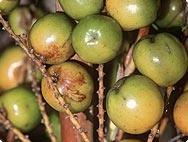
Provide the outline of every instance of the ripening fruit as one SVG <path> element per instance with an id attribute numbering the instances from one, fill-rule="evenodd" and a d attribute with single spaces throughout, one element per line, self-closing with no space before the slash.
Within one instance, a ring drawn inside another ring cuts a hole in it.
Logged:
<path id="1" fill-rule="evenodd" d="M 188 106 L 187 108 L 188 104 L 188 91 L 187 91 L 182 94 L 180 96 L 177 100 L 175 104 L 173 112 L 173 116 L 175 124 L 180 131 L 185 135 L 188 136 L 188 124 L 187 126 L 188 122 Z"/>
<path id="2" fill-rule="evenodd" d="M 158 87 L 152 80 L 147 77 L 139 75 L 130 75 L 132 76 L 125 77 L 117 81 L 113 87 L 108 91 L 107 96 L 106 103 L 107 113 L 111 121 L 119 128 L 125 132 L 132 134 L 140 134 L 149 131 L 161 118 L 163 114 L 164 106 L 163 98 L 160 91 Z"/>
<path id="3" fill-rule="evenodd" d="M 166 87 L 173 85 L 179 81 L 185 74 L 187 70 L 187 54 L 183 45 L 176 37 L 171 34 L 167 33 L 159 33 L 159 34 L 142 38 L 136 45 L 133 51 L 133 59 L 135 64 L 137 68 L 143 75 L 147 76 L 157 83 L 159 86 Z"/>
<path id="4" fill-rule="evenodd" d="M 5 15 L 9 14 L 14 8 L 17 8 L 15 7 L 19 4 L 20 0 L 0 0 L 0 14 Z"/>
<path id="5" fill-rule="evenodd" d="M 74 54 L 74 51 L 72 47 L 71 40 L 71 36 L 74 25 L 73 23 L 65 14 L 61 13 L 52 13 L 44 16 L 38 19 L 31 28 L 29 35 L 29 41 L 36 53 L 43 56 L 45 59 L 43 62 L 47 64 L 58 64 L 67 60 Z"/>
<path id="6" fill-rule="evenodd" d="M 83 18 L 89 15 L 94 14 L 100 13 L 100 12 L 102 9 L 104 5 L 104 0 L 78 0 L 80 1 L 76 0 L 59 0 L 59 2 L 65 13 L 71 17 L 71 18 L 76 19 L 78 20 Z"/>
<path id="7" fill-rule="evenodd" d="M 95 64 L 105 63 L 113 59 L 119 52 L 121 48 L 122 40 L 122 31 L 120 25 L 113 19 L 107 16 L 101 15 L 90 15 L 80 20 L 80 21 L 77 25 L 73 31 L 72 38 L 73 47 L 75 51 L 79 56 L 82 59 L 87 62 L 89 62 Z"/>
<path id="8" fill-rule="evenodd" d="M 1 73 L 0 82 L 0 88 L 3 90 L 7 90 L 15 87 L 22 83 L 23 83 L 25 76 L 24 76 L 26 69 L 25 65 L 24 64 L 25 56 L 21 48 L 22 47 L 16 46 L 10 46 L 1 53 L 0 58 L 0 75 Z"/>
<path id="9" fill-rule="evenodd" d="M 106 7 L 108 14 L 118 21 L 119 23 L 125 31 L 128 31 L 138 29 L 147 26 L 153 22 L 157 17 L 158 10 L 160 1 L 158 0 L 106 0 Z"/>
<path id="10" fill-rule="evenodd" d="M 63 63 L 56 65 L 52 65 L 48 70 L 49 74 L 53 76 L 57 79 L 55 83 L 58 89 L 62 96 L 59 97 L 64 97 L 65 100 L 69 107 L 72 112 L 79 112 L 83 111 L 88 108 L 91 102 L 94 89 L 94 84 L 92 79 L 90 75 L 86 69 L 83 66 L 76 62 L 72 61 L 67 61 Z M 59 111 L 64 111 L 64 106 L 61 106 L 56 98 L 56 94 L 54 94 L 54 90 L 50 87 L 46 78 L 43 78 L 41 83 L 41 87 L 42 93 L 44 97 L 48 104 L 56 110 Z"/>
<path id="11" fill-rule="evenodd" d="M 34 128 L 40 123 L 40 119 L 41 117 L 39 108 L 35 94 L 29 89 L 23 86 L 18 86 L 18 87 L 11 89 L 2 94 L 2 96 L 0 96 L 1 103 L 0 107 L 2 107 L 6 110 L 7 114 L 7 117 L 14 126 L 19 129 L 23 132 L 28 132 Z"/>

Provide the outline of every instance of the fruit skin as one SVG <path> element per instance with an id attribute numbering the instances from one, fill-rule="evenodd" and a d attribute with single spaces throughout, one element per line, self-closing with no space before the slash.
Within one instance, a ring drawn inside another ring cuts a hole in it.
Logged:
<path id="1" fill-rule="evenodd" d="M 187 108 L 188 104 L 188 91 L 187 91 L 183 93 L 182 93 L 178 99 L 177 100 L 174 107 L 173 114 L 173 118 L 175 123 L 177 127 L 181 132 L 187 136 L 188 136 L 188 124 L 187 126 L 188 122 L 188 106 Z"/>
<path id="2" fill-rule="evenodd" d="M 166 87 L 173 85 L 177 82 L 185 75 L 187 68 L 187 54 L 183 45 L 176 37 L 171 34 L 167 33 L 160 33 L 154 36 L 148 36 L 140 40 L 136 45 L 133 51 L 133 59 L 135 64 L 137 68 L 142 74 L 147 76 L 157 83 L 159 86 Z"/>
<path id="3" fill-rule="evenodd" d="M 141 0 L 143 1 L 137 0 L 106 0 L 106 7 L 108 14 L 118 21 L 119 23 L 125 31 L 129 31 L 141 28 L 147 26 L 156 20 L 159 6 L 160 5 L 160 1 L 158 0 Z"/>
<path id="4" fill-rule="evenodd" d="M 16 46 L 10 46 L 1 53 L 0 58 L 0 67 L 1 65 L 0 73 L 2 77 L 0 77 L 0 88 L 3 90 L 7 90 L 15 87 L 22 83 L 23 83 L 24 79 L 24 74 L 26 70 L 24 63 L 25 56 L 21 48 L 22 47 Z"/>
<path id="5" fill-rule="evenodd" d="M 15 7 L 19 4 L 20 0 L 1 0 L 0 3 L 0 14 L 5 15 L 9 14 Z"/>
<path id="6" fill-rule="evenodd" d="M 149 130 L 159 121 L 162 116 L 164 108 L 164 105 L 163 98 L 159 89 L 155 83 L 150 79 L 144 76 L 138 75 L 130 75 L 132 76 L 122 78 L 122 79 L 118 80 L 112 88 L 108 91 L 106 103 L 107 113 L 111 121 L 119 128 L 125 132 L 132 134 L 140 134 L 145 132 Z"/>
<path id="7" fill-rule="evenodd" d="M 49 64 L 58 64 L 67 60 L 74 54 L 74 51 L 71 44 L 71 35 L 74 25 L 73 23 L 65 14 L 61 13 L 52 13 L 44 16 L 38 19 L 31 28 L 29 35 L 29 41 L 36 53 L 37 53 L 45 57 L 47 61 L 43 61 L 44 63 Z"/>
<path id="8" fill-rule="evenodd" d="M 59 0 L 59 2 L 61 6 L 68 16 L 69 15 L 71 18 L 79 20 L 89 15 L 94 14 L 100 13 L 100 12 L 104 5 L 104 0 L 78 0 L 80 1 L 76 0 Z"/>
<path id="9" fill-rule="evenodd" d="M 19 86 L 5 92 L 0 98 L 3 108 L 5 109 L 7 113 L 7 117 L 14 126 L 19 129 L 23 132 L 28 132 L 34 128 L 40 123 L 40 119 L 41 117 L 39 107 L 37 102 L 36 97 L 32 91 L 27 88 L 23 86 Z"/>
<path id="10" fill-rule="evenodd" d="M 121 48 L 122 40 L 122 31 L 120 25 L 113 19 L 107 16 L 99 15 L 89 15 L 81 20 L 78 24 L 73 31 L 72 37 L 72 41 L 73 47 L 75 51 L 79 56 L 79 57 L 85 61 L 92 63 L 97 64 L 105 63 L 113 59 L 119 52 Z"/>
<path id="11" fill-rule="evenodd" d="M 177 0 L 168 0 L 164 1 L 161 1 L 161 7 L 159 11 L 159 16 L 156 20 L 156 24 L 161 28 L 179 27 L 183 26 L 183 20 L 184 10 L 183 1 Z"/>
<path id="12" fill-rule="evenodd" d="M 49 74 L 52 75 L 57 75 L 57 80 L 56 84 L 59 91 L 62 95 L 61 97 L 64 97 L 65 101 L 69 106 L 70 110 L 74 113 L 83 111 L 88 108 L 91 102 L 94 89 L 94 84 L 92 79 L 90 75 L 84 67 L 78 63 L 74 61 L 67 61 L 63 63 L 56 65 L 52 65 L 48 70 Z M 64 112 L 64 106 L 59 105 L 59 103 L 55 96 L 53 89 L 49 87 L 49 86 L 48 82 L 46 78 L 43 78 L 41 84 L 41 88 L 43 96 L 49 105 L 56 110 Z"/>

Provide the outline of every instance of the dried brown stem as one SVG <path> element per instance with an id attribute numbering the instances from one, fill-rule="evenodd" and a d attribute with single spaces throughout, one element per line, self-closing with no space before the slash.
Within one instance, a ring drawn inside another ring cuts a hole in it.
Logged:
<path id="1" fill-rule="evenodd" d="M 6 138 L 6 142 L 14 142 L 15 140 L 14 141 L 15 136 L 14 132 L 10 130 L 9 130 Z"/>
<path id="2" fill-rule="evenodd" d="M 104 130 L 103 132 L 104 126 L 104 110 L 103 106 L 104 94 L 104 85 L 103 81 L 104 81 L 103 79 L 104 75 L 103 68 L 103 64 L 99 64 L 97 71 L 98 69 L 98 79 L 99 83 L 98 98 L 99 100 L 98 105 L 98 115 L 99 125 L 98 132 L 99 140 L 100 142 L 104 142 Z"/>
<path id="3" fill-rule="evenodd" d="M 129 50 L 127 55 L 126 56 L 124 60 L 124 68 L 125 66 L 124 76 L 127 76 L 134 72 L 135 68 L 136 68 L 134 63 L 133 60 L 132 56 L 134 47 L 139 40 L 143 37 L 147 35 L 148 35 L 149 31 L 149 27 L 145 27 L 140 29 L 139 28 L 139 33 L 138 33 L 136 41 L 133 43 Z"/>
<path id="4" fill-rule="evenodd" d="M 52 94 L 52 97 L 55 97 L 58 101 L 60 106 L 64 107 L 65 112 L 68 114 L 71 121 L 75 127 L 80 133 L 80 134 L 85 142 L 89 142 L 88 136 L 86 134 L 83 130 L 79 123 L 78 122 L 74 117 L 74 116 L 68 107 L 68 103 L 67 105 L 63 97 L 60 96 L 63 94 L 60 94 L 58 89 L 57 88 L 54 84 L 53 80 L 52 80 L 50 75 L 46 70 L 45 66 L 42 63 L 36 56 L 37 55 L 33 54 L 33 49 L 28 50 L 30 49 L 29 48 L 25 42 L 23 42 L 22 38 L 19 36 L 18 36 L 15 34 L 14 33 L 8 24 L 3 18 L 1 14 L 0 16 L 0 21 L 5 29 L 12 37 L 20 46 L 25 52 L 28 57 L 32 60 L 42 73 L 47 79 L 51 88 L 54 90 L 54 94 Z"/>
<path id="5" fill-rule="evenodd" d="M 9 120 L 8 121 L 2 113 L 0 113 L 0 123 L 2 123 L 5 127 L 7 129 L 11 131 L 16 135 L 17 135 L 19 139 L 25 142 L 32 142 L 26 137 L 28 136 L 25 136 L 21 133 L 23 132 L 21 132 L 10 123 Z"/>

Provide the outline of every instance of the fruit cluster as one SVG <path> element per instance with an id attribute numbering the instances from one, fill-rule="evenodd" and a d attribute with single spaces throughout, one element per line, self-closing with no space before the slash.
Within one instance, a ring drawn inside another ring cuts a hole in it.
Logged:
<path id="1" fill-rule="evenodd" d="M 2 25 L 2 37 L 4 37 L 3 33 L 9 33 L 14 40 L 6 39 L 8 43 L 0 49 L 0 73 L 2 76 L 0 79 L 0 126 L 4 127 L 0 130 L 0 138 L 6 140 L 10 138 L 9 133 L 6 128 L 14 132 L 21 141 L 31 141 L 21 134 L 27 134 L 35 141 L 45 142 L 49 140 L 53 142 L 85 141 L 90 142 L 98 141 L 105 142 L 118 141 L 122 142 L 163 141 L 168 141 L 172 142 L 178 140 L 184 141 L 188 139 L 188 81 L 187 77 L 188 67 L 188 2 L 185 0 L 169 0 L 165 1 L 155 0 L 96 0 L 58 0 L 54 1 L 54 11 L 47 9 L 32 1 L 27 2 L 24 4 L 22 0 L 0 0 L 0 22 Z M 68 125 L 62 116 L 69 118 L 72 125 L 70 130 L 66 130 L 61 126 Z M 72 132 L 74 138 L 65 139 L 64 135 L 69 136 Z M 32 134 L 36 131 L 44 131 L 41 135 L 37 134 Z M 85 123 L 85 119 L 91 123 L 92 127 Z M 45 129 L 40 122 L 45 123 Z M 36 138 L 37 137 L 45 137 L 44 139 Z M 167 131 L 168 126 L 172 128 Z M 14 135 L 12 139 L 17 139 Z M 178 139 L 175 137 L 179 134 Z"/>

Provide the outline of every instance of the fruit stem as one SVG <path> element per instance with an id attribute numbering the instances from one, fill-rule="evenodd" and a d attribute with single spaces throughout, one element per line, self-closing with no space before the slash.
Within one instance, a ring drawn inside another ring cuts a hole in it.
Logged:
<path id="1" fill-rule="evenodd" d="M 159 123 L 155 124 L 155 125 L 151 130 L 150 134 L 148 136 L 147 142 L 152 142 L 153 141 L 155 137 L 158 132 Z"/>
<path id="2" fill-rule="evenodd" d="M 68 107 L 64 107 L 67 105 L 63 97 L 60 97 L 64 94 L 60 94 L 59 90 L 57 88 L 54 84 L 53 79 L 52 81 L 51 77 L 47 71 L 45 67 L 42 63 L 36 56 L 33 52 L 33 49 L 29 50 L 28 45 L 30 44 L 25 43 L 22 38 L 14 33 L 8 24 L 4 19 L 0 13 L 0 21 L 5 29 L 12 37 L 20 46 L 25 52 L 28 57 L 32 60 L 39 69 L 43 75 L 45 77 L 46 77 L 49 83 L 49 86 L 54 90 L 54 94 L 56 94 L 51 96 L 54 97 L 55 97 L 61 106 L 65 108 L 64 109 L 65 111 L 68 115 L 71 121 L 75 127 L 78 131 L 82 129 L 82 128 L 79 123 L 74 117 L 74 116 Z M 89 142 L 89 141 L 88 137 L 84 131 L 80 131 L 80 134 L 85 142 Z M 32 52 L 30 52 L 31 50 Z"/>
<path id="3" fill-rule="evenodd" d="M 98 115 L 99 125 L 98 132 L 99 140 L 100 142 L 104 142 L 104 131 L 103 133 L 104 125 L 104 110 L 103 106 L 104 94 L 104 84 L 103 80 L 104 81 L 103 79 L 104 75 L 103 68 L 103 64 L 99 64 L 98 68 L 97 71 L 98 69 L 98 74 L 99 88 L 97 94 L 98 92 L 98 100 L 99 98 L 98 107 Z"/>
<path id="4" fill-rule="evenodd" d="M 5 127 L 7 129 L 11 130 L 14 134 L 18 136 L 19 139 L 25 142 L 32 142 L 25 136 L 16 128 L 9 122 L 9 119 L 8 121 L 0 111 L 0 123 L 2 123 Z"/>
<path id="5" fill-rule="evenodd" d="M 36 78 L 36 68 L 34 71 L 33 68 L 31 68 L 32 70 L 32 75 L 31 73 L 32 81 L 32 89 L 35 94 L 37 98 L 37 100 L 39 107 L 42 117 L 44 124 L 47 130 L 49 136 L 51 140 L 51 142 L 57 142 L 56 136 L 54 135 L 53 130 L 50 124 L 49 118 L 46 112 L 45 107 L 45 102 L 44 104 L 42 96 L 40 92 L 40 87 L 38 86 L 38 82 Z"/>

